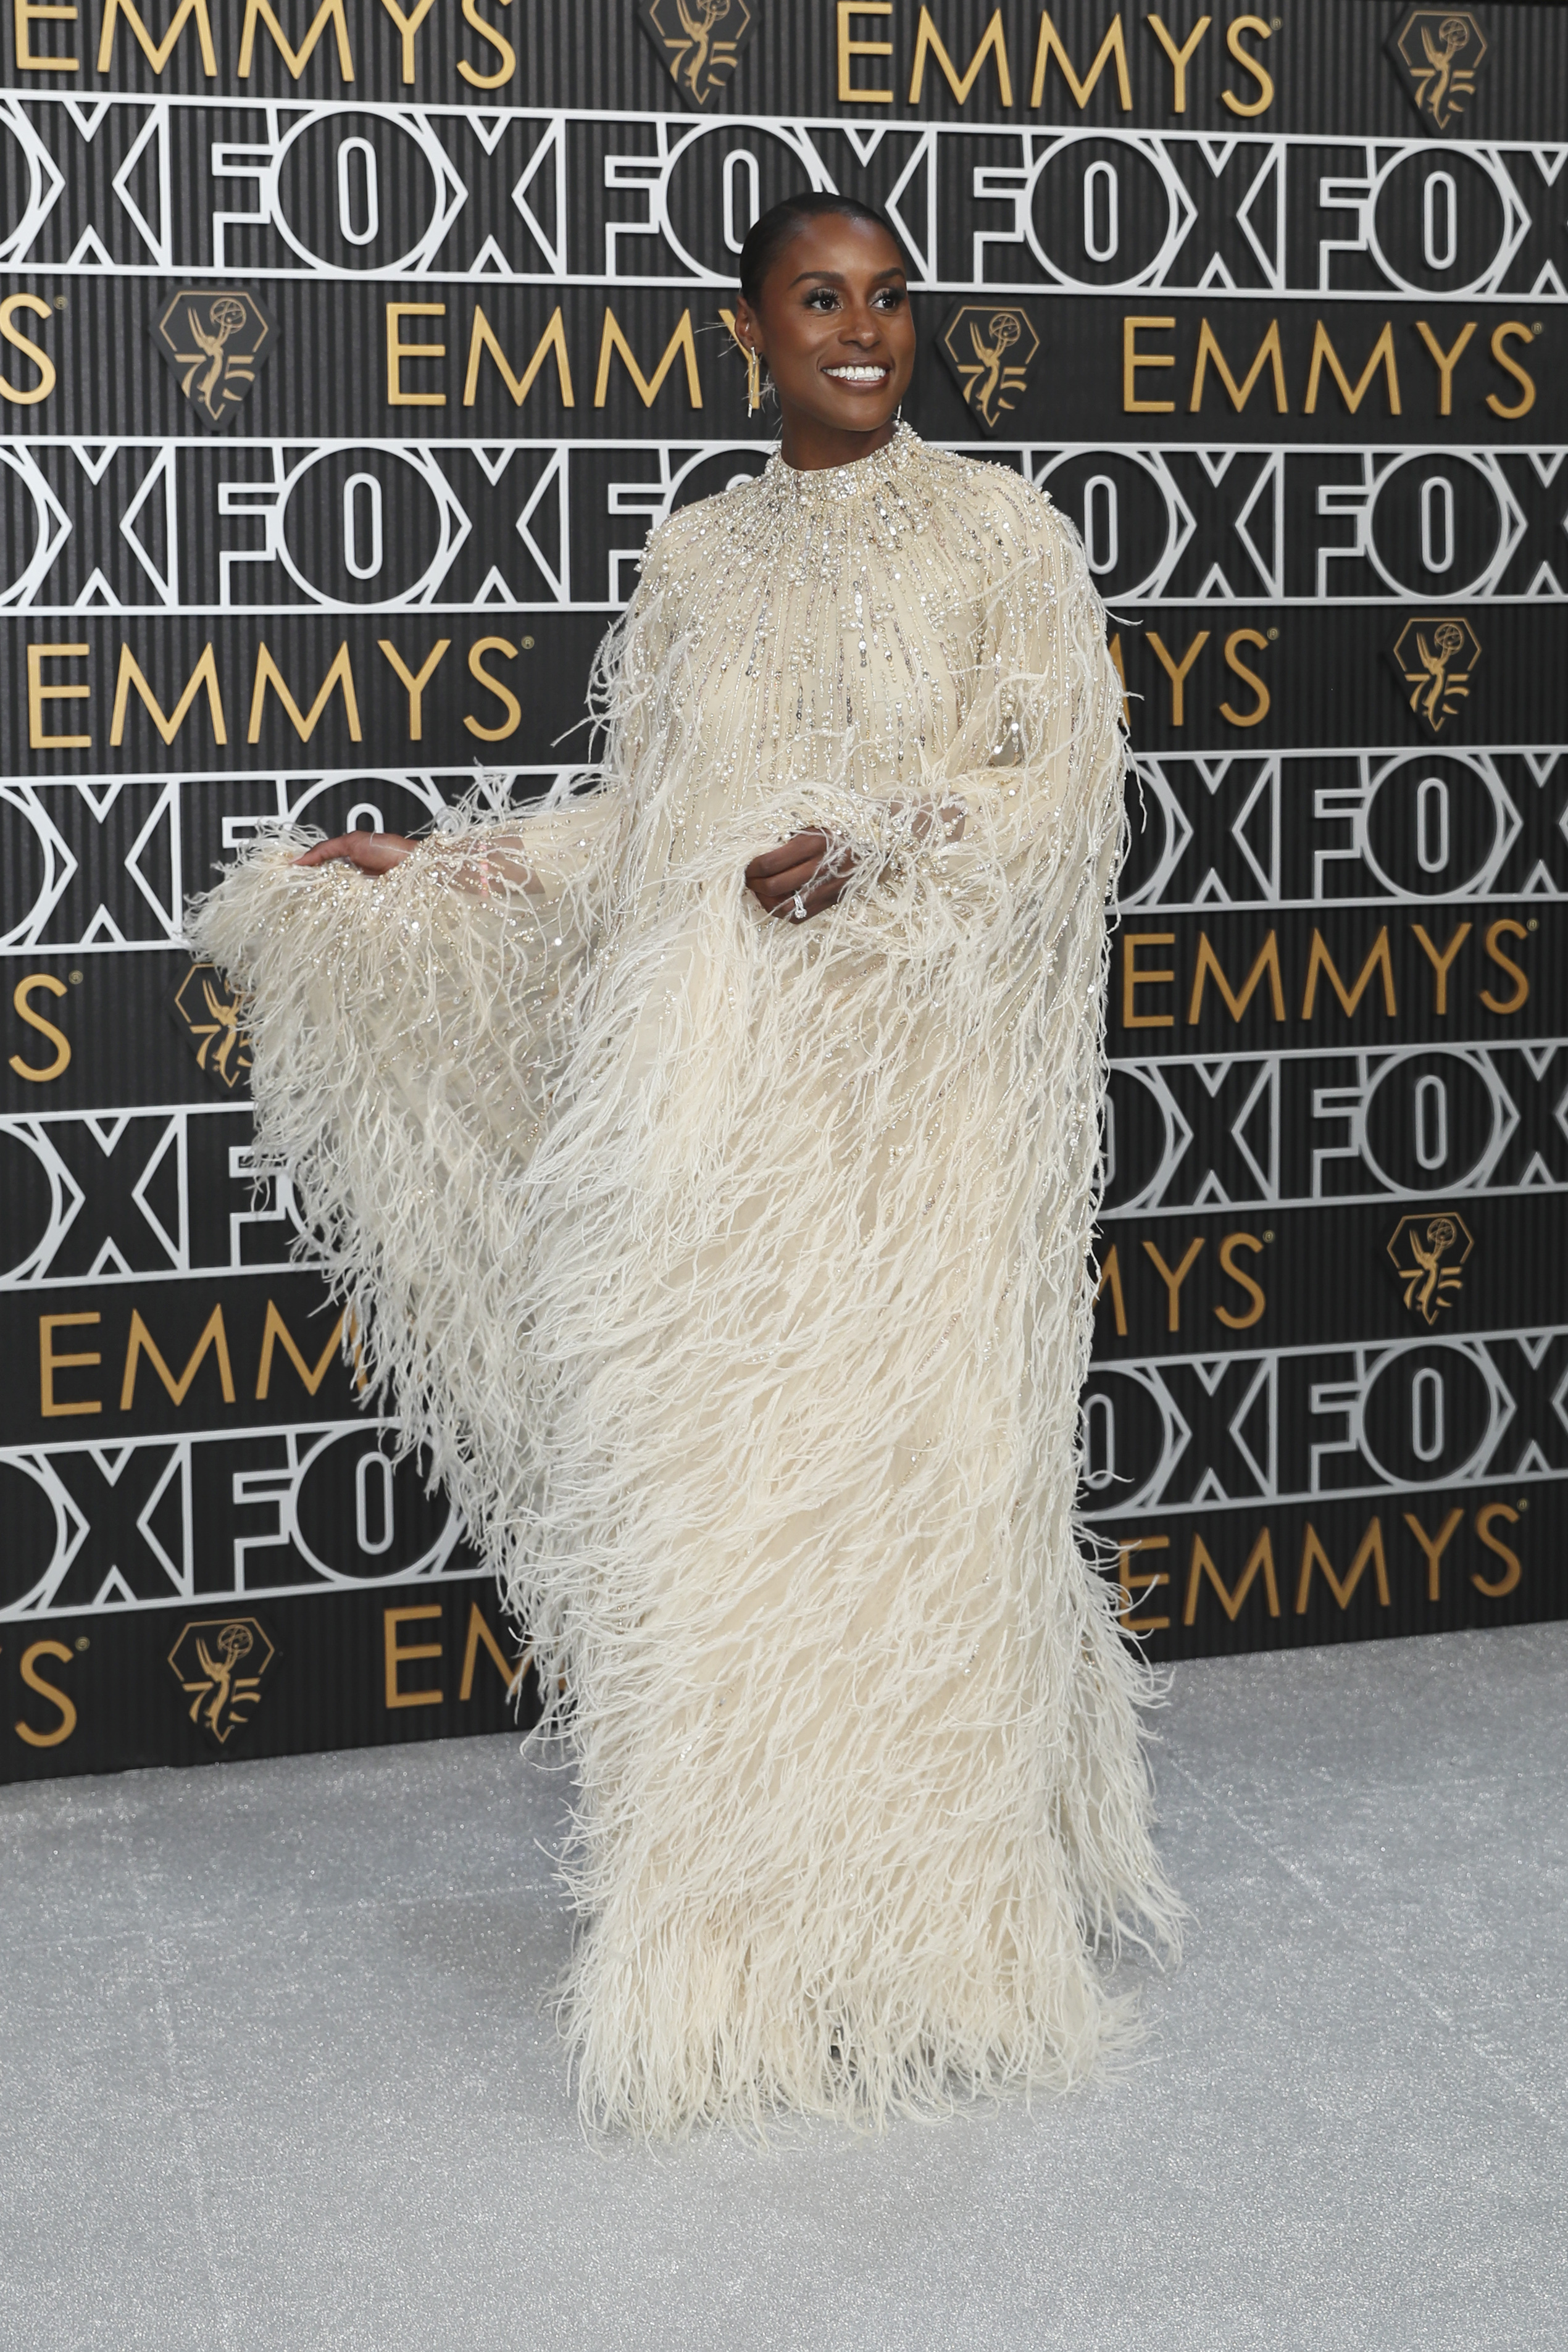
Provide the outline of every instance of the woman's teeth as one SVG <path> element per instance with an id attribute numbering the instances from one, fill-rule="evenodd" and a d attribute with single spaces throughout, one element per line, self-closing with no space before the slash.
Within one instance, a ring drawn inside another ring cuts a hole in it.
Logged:
<path id="1" fill-rule="evenodd" d="M 879 383 L 885 381 L 889 373 L 888 367 L 872 365 L 846 365 L 828 368 L 826 373 L 838 380 L 852 383 Z"/>

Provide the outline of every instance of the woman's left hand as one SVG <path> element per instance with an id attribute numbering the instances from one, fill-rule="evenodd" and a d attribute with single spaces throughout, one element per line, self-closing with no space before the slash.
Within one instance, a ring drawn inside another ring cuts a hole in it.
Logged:
<path id="1" fill-rule="evenodd" d="M 745 885 L 766 913 L 795 920 L 809 919 L 835 903 L 847 887 L 851 868 L 847 861 L 829 871 L 823 870 L 830 850 L 828 836 L 816 830 L 797 833 L 777 847 L 755 857 L 744 870 Z"/>

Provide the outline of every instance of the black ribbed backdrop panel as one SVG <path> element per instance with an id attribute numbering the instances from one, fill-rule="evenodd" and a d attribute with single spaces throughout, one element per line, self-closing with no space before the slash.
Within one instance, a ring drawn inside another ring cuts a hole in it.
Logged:
<path id="1" fill-rule="evenodd" d="M 589 662 L 657 518 L 763 459 L 721 312 L 749 207 L 809 181 L 897 205 L 913 261 L 921 355 L 909 409 L 925 434 L 1026 470 L 1085 532 L 1127 687 L 1138 771 L 1110 1011 L 1113 1075 L 1083 1505 L 1126 1585 L 1128 1625 L 1159 1656 L 1515 1622 L 1563 1614 L 1568 1367 L 1563 1202 L 1568 1181 L 1568 745 L 1563 607 L 1568 579 L 1568 6 L 1439 9 L 1320 0 L 1265 15 L 1176 0 L 1163 18 L 1191 54 L 1184 110 L 1146 10 L 1061 0 L 1043 93 L 1031 102 L 1041 9 L 1003 0 L 1010 104 L 991 47 L 962 100 L 931 47 L 910 100 L 923 14 L 962 86 L 994 11 L 972 0 L 840 15 L 826 0 L 731 0 L 715 33 L 750 24 L 732 76 L 688 106 L 633 0 L 436 0 L 405 83 L 396 26 L 379 0 L 342 0 L 349 81 L 331 22 L 296 74 L 262 21 L 243 78 L 241 0 L 209 0 L 216 72 L 205 73 L 195 17 L 156 69 L 121 15 L 102 75 L 103 0 L 84 0 L 76 24 L 0 21 L 0 847 L 5 958 L 0 1056 L 0 1778 L 275 1752 L 499 1727 L 513 1643 L 447 1509 L 361 1414 L 314 1278 L 289 1267 L 287 1204 L 251 1194 L 243 1039 L 179 942 L 182 898 L 268 819 L 422 826 L 489 767 L 497 796 L 527 801 L 567 761 Z M 222 422 L 204 418 L 154 331 L 177 298 L 232 304 Z M 953 364 L 1008 311 L 1028 365 L 988 415 Z M 301 735 L 274 692 L 250 716 L 263 645 L 306 716 L 342 653 L 361 724 L 334 689 Z M 416 668 L 445 637 L 417 740 L 384 640 Z M 166 745 L 126 665 L 170 714 L 208 650 L 216 707 L 202 685 Z M 847 67 L 892 104 L 840 94 L 840 37 L 893 44 Z M 317 0 L 274 0 L 297 57 Z M 209 1334 L 220 1310 L 233 1401 Z M 154 47 L 174 9 L 149 0 Z"/>

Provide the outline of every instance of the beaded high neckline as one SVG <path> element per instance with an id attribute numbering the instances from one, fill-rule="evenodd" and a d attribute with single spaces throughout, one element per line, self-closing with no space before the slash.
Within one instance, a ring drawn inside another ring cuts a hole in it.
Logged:
<path id="1" fill-rule="evenodd" d="M 914 453 L 924 446 L 911 425 L 900 420 L 890 440 L 870 455 L 836 467 L 804 469 L 791 467 L 776 450 L 769 459 L 762 478 L 772 493 L 801 504 L 848 501 L 894 486 Z"/>

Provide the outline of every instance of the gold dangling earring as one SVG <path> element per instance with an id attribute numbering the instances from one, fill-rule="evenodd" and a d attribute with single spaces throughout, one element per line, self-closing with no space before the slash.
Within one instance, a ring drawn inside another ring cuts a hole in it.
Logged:
<path id="1" fill-rule="evenodd" d="M 754 348 L 748 344 L 746 350 L 748 409 L 753 414 L 760 409 L 762 403 L 761 369 L 759 355 Z"/>

